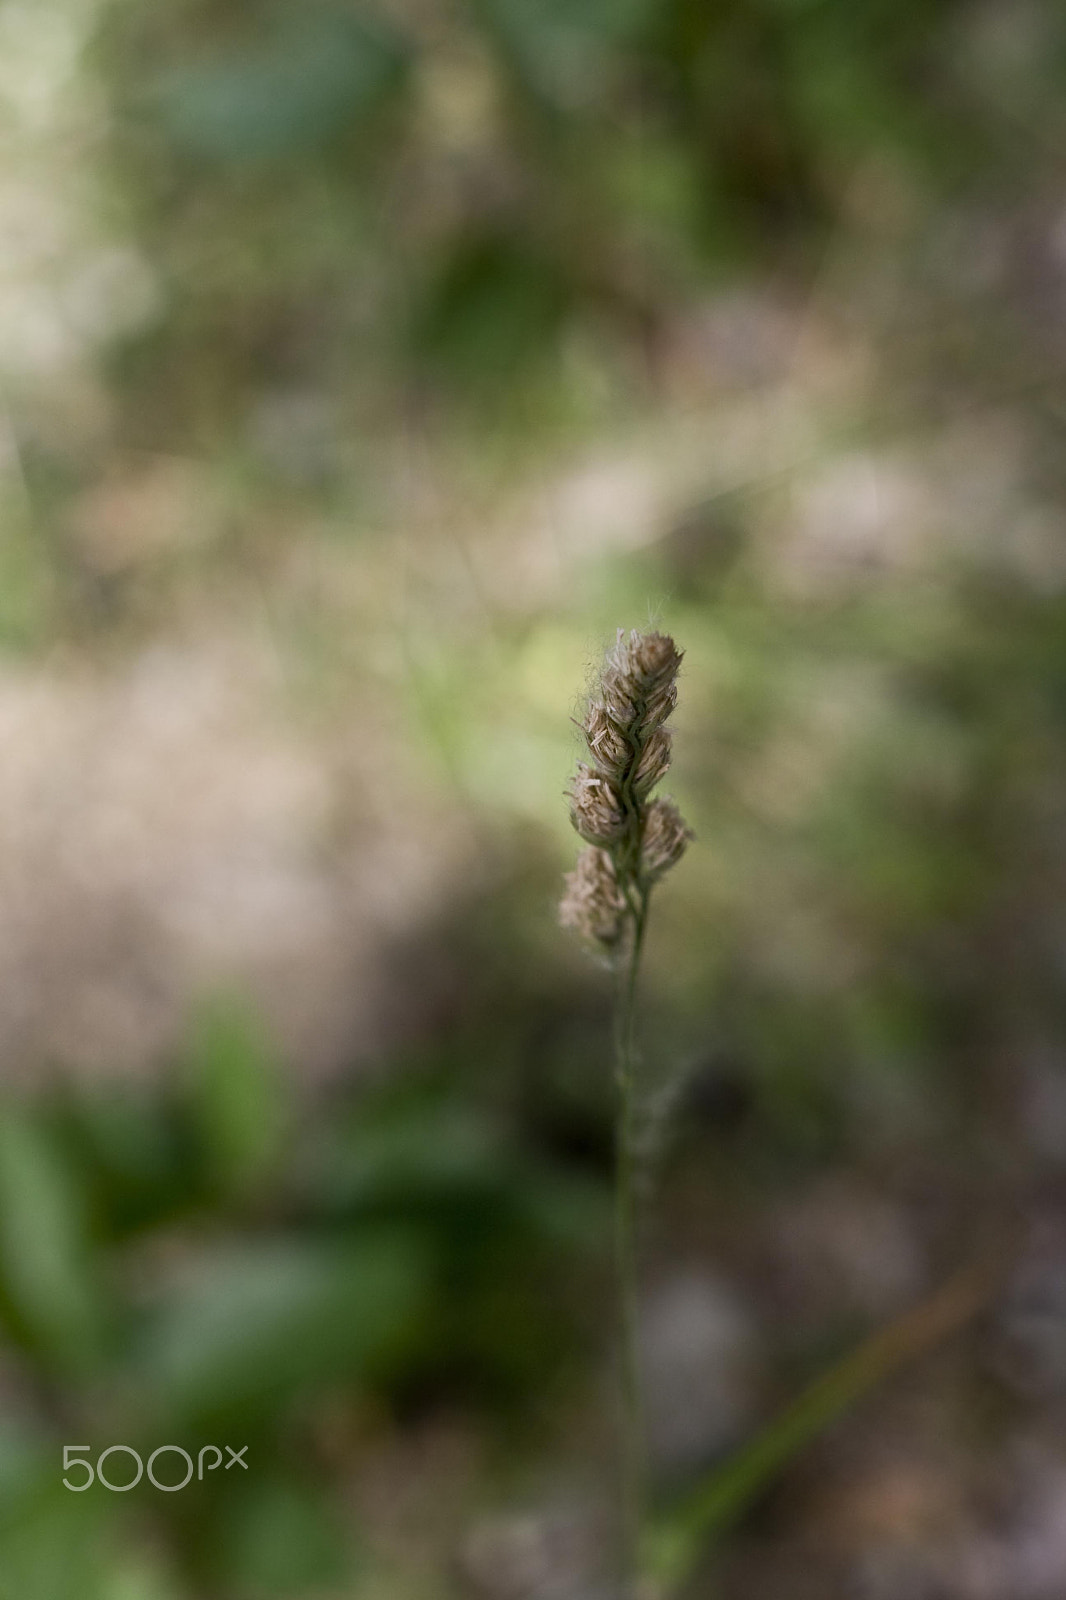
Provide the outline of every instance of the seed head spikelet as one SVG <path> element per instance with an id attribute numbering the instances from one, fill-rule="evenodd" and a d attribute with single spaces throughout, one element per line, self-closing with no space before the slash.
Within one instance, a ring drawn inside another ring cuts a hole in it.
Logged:
<path id="1" fill-rule="evenodd" d="M 590 706 L 582 726 L 592 758 L 601 772 L 619 775 L 624 768 L 628 753 L 628 747 L 625 735 L 612 720 L 603 704 L 594 701 Z"/>
<path id="2" fill-rule="evenodd" d="M 642 799 L 652 790 L 668 769 L 671 757 L 671 734 L 660 725 L 652 730 L 635 764 L 632 779 L 632 787 L 637 797 Z"/>
<path id="3" fill-rule="evenodd" d="M 682 817 L 675 803 L 667 798 L 659 798 L 651 802 L 647 814 L 642 841 L 641 863 L 644 874 L 649 881 L 659 878 L 677 862 L 694 836 Z"/>
<path id="4" fill-rule="evenodd" d="M 626 830 L 626 816 L 619 793 L 613 781 L 585 763 L 579 763 L 571 787 L 571 819 L 575 829 L 589 844 L 608 849 L 620 841 Z"/>
<path id="5" fill-rule="evenodd" d="M 560 920 L 563 926 L 574 930 L 590 941 L 610 951 L 622 937 L 626 903 L 617 883 L 609 855 L 603 850 L 589 846 L 580 853 L 574 870 L 566 875 L 566 891 L 560 906 Z"/>

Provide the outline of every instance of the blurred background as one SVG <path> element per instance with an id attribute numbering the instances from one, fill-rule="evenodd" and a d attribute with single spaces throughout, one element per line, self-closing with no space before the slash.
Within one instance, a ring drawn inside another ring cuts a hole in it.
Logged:
<path id="1" fill-rule="evenodd" d="M 719 1506 L 694 1532 L 687 1592 L 733 1600 L 1059 1600 L 1066 1589 L 1066 389 L 1066 17 L 1029 0 L 0 0 L 0 1594 L 20 1600 L 588 1600 L 610 1594 L 611 1356 L 609 978 L 554 922 L 561 876 L 576 855 L 563 797 L 587 675 L 617 626 L 662 626 L 685 648 L 672 787 L 699 839 L 655 901 L 642 1003 L 647 1110 L 644 1343 L 659 1504 Z M 175 1492 L 63 1488 L 62 1445 L 249 1446 L 247 1466 Z M 816 1380 L 818 1401 L 782 1433 L 782 1408 Z"/>

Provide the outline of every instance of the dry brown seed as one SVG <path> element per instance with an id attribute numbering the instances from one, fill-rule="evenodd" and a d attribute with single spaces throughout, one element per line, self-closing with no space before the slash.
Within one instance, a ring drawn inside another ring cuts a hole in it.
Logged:
<path id="1" fill-rule="evenodd" d="M 583 726 L 590 753 L 598 770 L 605 775 L 621 780 L 631 756 L 631 750 L 626 739 L 601 703 L 595 702 L 589 707 Z"/>
<path id="2" fill-rule="evenodd" d="M 620 799 L 610 780 L 597 773 L 584 763 L 579 763 L 571 789 L 571 820 L 576 830 L 588 843 L 606 848 L 618 842 L 626 830 L 626 818 Z"/>
<path id="3" fill-rule="evenodd" d="M 575 868 L 565 877 L 566 889 L 559 910 L 560 921 L 563 926 L 575 930 L 584 937 L 608 947 L 617 943 L 622 935 L 626 903 L 617 881 L 610 859 L 605 851 L 589 846 L 580 853 Z"/>
<path id="4" fill-rule="evenodd" d="M 659 727 L 652 731 L 637 761 L 632 780 L 633 791 L 640 801 L 648 794 L 669 768 L 671 756 L 671 735 L 666 729 Z"/>
<path id="5" fill-rule="evenodd" d="M 650 879 L 657 879 L 676 864 L 695 835 L 684 821 L 675 803 L 668 798 L 658 798 L 648 806 L 642 841 L 641 865 L 644 875 Z"/>

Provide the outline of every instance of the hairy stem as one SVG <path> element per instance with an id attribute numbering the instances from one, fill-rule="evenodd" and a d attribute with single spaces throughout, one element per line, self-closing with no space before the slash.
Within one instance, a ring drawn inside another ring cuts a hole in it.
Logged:
<path id="1" fill-rule="evenodd" d="M 615 1249 L 621 1348 L 621 1502 L 626 1579 L 635 1586 L 640 1544 L 645 1518 L 645 1468 L 644 1423 L 639 1353 L 635 1151 L 637 1104 L 636 1085 L 635 1000 L 647 913 L 647 891 L 636 887 L 628 897 L 632 929 L 627 954 L 619 968 L 615 1020 L 616 1083 L 617 1091 L 615 1215 Z"/>

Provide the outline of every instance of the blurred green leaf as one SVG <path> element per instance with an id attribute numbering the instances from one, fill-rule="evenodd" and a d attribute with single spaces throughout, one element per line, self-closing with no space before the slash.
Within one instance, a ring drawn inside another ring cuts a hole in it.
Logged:
<path id="1" fill-rule="evenodd" d="M 0 1426 L 0 1526 L 10 1516 L 18 1514 L 19 1506 L 36 1485 L 53 1471 L 55 1456 L 49 1442 L 5 1420 Z"/>
<path id="2" fill-rule="evenodd" d="M 525 86 L 539 96 L 567 107 L 596 98 L 602 90 L 607 54 L 622 45 L 632 45 L 655 10 L 652 0 L 481 0 L 481 10 Z"/>
<path id="3" fill-rule="evenodd" d="M 101 1308 L 93 1275 L 87 1221 L 87 1200 L 83 1183 L 41 1114 L 9 1100 L 0 1113 L 0 1287 L 16 1329 L 49 1362 L 75 1372 L 90 1367 L 100 1354 L 102 1329 Z"/>
<path id="4" fill-rule="evenodd" d="M 514 384 L 519 369 L 541 361 L 550 350 L 562 324 L 568 301 L 568 289 L 558 270 L 527 241 L 498 237 L 472 237 L 461 240 L 439 273 L 415 326 L 414 342 L 417 354 L 433 369 L 467 384 L 496 386 Z"/>
<path id="5" fill-rule="evenodd" d="M 605 1193 L 600 1185 L 544 1161 L 516 1147 L 506 1128 L 472 1104 L 405 1092 L 374 1107 L 361 1106 L 349 1126 L 341 1126 L 315 1146 L 313 1163 L 299 1186 L 329 1213 L 428 1217 L 436 1228 L 451 1226 L 455 1212 L 476 1213 L 482 1229 L 525 1231 L 532 1237 L 566 1248 L 596 1245 L 607 1216 Z"/>
<path id="6" fill-rule="evenodd" d="M 510 1174 L 512 1156 L 498 1127 L 475 1107 L 456 1101 L 445 1103 L 436 1096 L 418 1097 L 407 1094 L 372 1108 L 360 1107 L 349 1123 L 330 1132 L 322 1146 L 317 1146 L 307 1180 L 317 1197 L 328 1206 L 353 1211 L 408 1204 L 423 1197 L 435 1205 L 502 1185 Z"/>
<path id="7" fill-rule="evenodd" d="M 432 1263 L 417 1236 L 408 1230 L 383 1227 L 367 1231 L 356 1241 L 335 1246 L 288 1240 L 237 1246 L 202 1259 L 191 1281 L 175 1285 L 149 1321 L 137 1370 L 149 1405 L 156 1405 L 169 1417 L 199 1420 L 279 1411 L 292 1398 L 333 1382 L 357 1382 L 417 1332 L 432 1284 Z"/>
<path id="8" fill-rule="evenodd" d="M 118 1497 L 74 1494 L 61 1487 L 61 1452 L 57 1448 L 53 1461 L 27 1485 L 27 1491 L 9 1514 L 0 1517 L 0 1600 L 119 1600 L 114 1581 L 126 1563 L 117 1555 L 117 1530 L 125 1511 Z M 171 1600 L 171 1596 L 158 1589 L 145 1595 L 145 1600 Z"/>
<path id="9" fill-rule="evenodd" d="M 0 501 L 0 645 L 3 649 L 22 650 L 34 643 L 49 615 L 53 600 L 54 576 L 49 570 L 48 549 L 38 530 L 27 525 L 27 513 L 24 507 L 14 507 L 9 496 Z"/>
<path id="10" fill-rule="evenodd" d="M 251 1008 L 235 997 L 219 996 L 204 1007 L 194 1027 L 190 1050 L 190 1067 L 194 1112 L 206 1155 L 209 1178 L 224 1190 L 240 1190 L 267 1168 L 280 1147 L 288 1117 L 288 1100 L 284 1075 L 269 1046 L 262 1026 Z"/>
<path id="11" fill-rule="evenodd" d="M 188 1593 L 168 1567 L 160 1551 L 126 1546 L 109 1562 L 102 1586 L 102 1600 L 186 1600 Z"/>
<path id="12" fill-rule="evenodd" d="M 407 52 L 401 36 L 383 23 L 330 3 L 270 8 L 257 39 L 196 65 L 176 67 L 158 77 L 152 99 L 167 131 L 176 144 L 194 154 L 221 160 L 244 160 L 286 156 L 321 145 L 370 109 L 400 80 Z"/>
<path id="13" fill-rule="evenodd" d="M 348 1544 L 337 1516 L 325 1500 L 321 1488 L 277 1479 L 265 1481 L 250 1481 L 228 1507 L 218 1533 L 219 1547 L 213 1554 L 224 1581 L 236 1587 L 240 1593 L 258 1596 L 303 1594 L 310 1588 L 339 1585 L 345 1578 L 349 1565 Z"/>
<path id="14" fill-rule="evenodd" d="M 168 1095 L 160 1094 L 157 1086 L 123 1083 L 70 1087 L 60 1104 L 61 1126 L 69 1145 L 85 1165 L 104 1228 L 115 1238 L 157 1221 L 200 1197 L 200 1172 L 190 1160 L 187 1134 Z"/>

